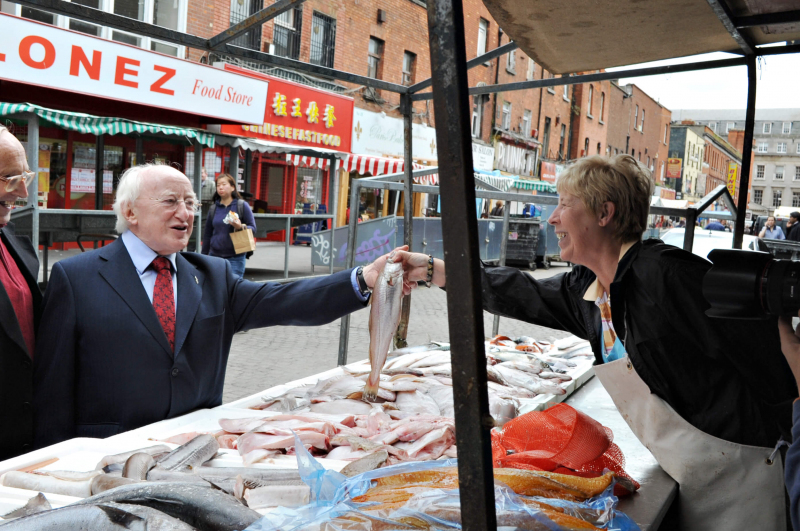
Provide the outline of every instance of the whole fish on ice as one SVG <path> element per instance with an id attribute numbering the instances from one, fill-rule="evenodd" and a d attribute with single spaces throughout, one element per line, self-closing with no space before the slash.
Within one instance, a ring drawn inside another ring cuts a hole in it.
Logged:
<path id="1" fill-rule="evenodd" d="M 403 271 L 401 263 L 392 261 L 394 256 L 390 255 L 378 277 L 372 295 L 369 322 L 370 339 L 369 352 L 371 371 L 363 392 L 363 399 L 373 401 L 377 398 L 381 371 L 386 361 L 393 337 L 398 326 L 400 318 L 401 302 L 403 294 Z"/>

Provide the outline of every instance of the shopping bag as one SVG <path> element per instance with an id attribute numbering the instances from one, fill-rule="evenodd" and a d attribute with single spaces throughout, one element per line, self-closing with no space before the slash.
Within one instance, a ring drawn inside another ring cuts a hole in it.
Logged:
<path id="1" fill-rule="evenodd" d="M 250 252 L 255 250 L 256 246 L 252 231 L 249 227 L 242 230 L 231 232 L 230 235 L 236 255 Z"/>

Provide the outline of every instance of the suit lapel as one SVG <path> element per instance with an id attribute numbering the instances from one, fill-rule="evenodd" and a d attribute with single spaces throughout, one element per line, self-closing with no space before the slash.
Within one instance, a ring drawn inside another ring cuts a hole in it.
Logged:
<path id="1" fill-rule="evenodd" d="M 197 313 L 202 295 L 202 290 L 205 276 L 179 253 L 176 257 L 178 293 L 176 315 L 175 350 L 176 355 L 180 352 Z"/>
<path id="2" fill-rule="evenodd" d="M 15 311 L 8 295 L 5 289 L 0 289 L 0 325 L 8 336 L 21 348 L 21 351 L 27 353 L 28 351 Z M 29 273 L 26 265 L 20 264 L 20 260 L 15 255 L 19 254 L 12 251 L 11 237 L 13 237 L 13 233 L 7 232 L 9 228 L 4 228 L 0 233 L 0 237 L 8 250 L 12 258 L 25 276 Z"/>
<path id="3" fill-rule="evenodd" d="M 99 273 L 120 296 L 136 315 L 166 352 L 172 357 L 172 351 L 160 322 L 150 301 L 128 252 L 120 238 L 113 243 L 100 249 L 100 257 L 104 262 L 99 269 Z"/>
<path id="4" fill-rule="evenodd" d="M 6 237 L 5 241 L 21 272 L 22 272 L 29 284 L 38 285 L 38 277 L 39 263 L 37 257 L 27 252 L 23 252 L 22 244 L 13 231 L 13 226 L 10 224 L 3 229 L 3 233 Z"/>

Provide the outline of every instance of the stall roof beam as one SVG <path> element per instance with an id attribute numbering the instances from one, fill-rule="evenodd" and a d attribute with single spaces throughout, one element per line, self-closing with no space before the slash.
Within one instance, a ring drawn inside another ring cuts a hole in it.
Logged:
<path id="1" fill-rule="evenodd" d="M 747 65 L 744 57 L 735 57 L 735 58 L 703 62 L 660 66 L 581 75 L 563 76 L 559 78 L 554 78 L 485 86 L 479 87 L 472 87 L 468 90 L 470 95 L 487 94 L 501 92 L 534 89 L 588 83 L 599 81 L 635 77 L 640 77 L 731 67 Z M 427 100 L 432 98 L 432 92 L 426 92 L 411 95 L 411 99 L 415 101 Z"/>
<path id="2" fill-rule="evenodd" d="M 259 27 L 264 23 L 270 20 L 304 2 L 306 0 L 278 0 L 278 1 L 250 16 L 244 20 L 226 29 L 215 36 L 208 40 L 208 46 L 212 49 L 216 49 L 221 45 L 231 41 L 244 34 L 255 27 Z"/>
<path id="3" fill-rule="evenodd" d="M 497 57 L 501 56 L 518 48 L 518 45 L 512 41 L 496 48 L 467 62 L 467 68 L 468 70 L 492 60 Z M 409 93 L 415 93 L 432 85 L 432 78 L 428 78 L 409 87 Z"/>
<path id="4" fill-rule="evenodd" d="M 783 24 L 794 23 L 800 22 L 800 10 L 789 11 L 773 13 L 768 13 L 746 16 L 738 17 L 734 19 L 734 23 L 737 28 L 742 28 L 764 26 Z"/>
<path id="5" fill-rule="evenodd" d="M 399 93 L 407 93 L 408 87 L 365 76 L 354 74 L 273 55 L 263 52 L 229 44 L 222 44 L 216 49 L 211 48 L 207 39 L 169 29 L 64 0 L 14 0 L 18 4 L 117 29 L 126 31 L 172 43 L 210 52 L 218 52 L 255 62 L 292 69 L 351 83 Z"/>
<path id="6" fill-rule="evenodd" d="M 749 38 L 739 30 L 734 22 L 734 18 L 729 8 L 724 0 L 706 0 L 725 28 L 746 55 L 755 55 L 755 47 Z"/>

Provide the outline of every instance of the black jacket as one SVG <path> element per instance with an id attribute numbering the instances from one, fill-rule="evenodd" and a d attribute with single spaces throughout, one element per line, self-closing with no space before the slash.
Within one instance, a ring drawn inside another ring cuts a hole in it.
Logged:
<path id="1" fill-rule="evenodd" d="M 711 264 L 706 260 L 656 239 L 634 244 L 620 262 L 610 292 L 614 327 L 639 375 L 653 392 L 670 404 L 683 418 L 702 431 L 728 441 L 759 446 L 774 446 L 780 435 L 791 441 L 792 401 L 799 395 L 792 374 L 781 352 L 776 319 L 757 321 L 711 319 L 703 313 L 709 306 L 702 294 L 702 279 Z M 540 280 L 511 268 L 484 266 L 482 275 L 484 307 L 490 312 L 552 328 L 565 330 L 590 341 L 598 364 L 603 363 L 600 312 L 594 303 L 582 298 L 596 276 L 584 266 L 575 266 L 571 272 Z"/>
<path id="2" fill-rule="evenodd" d="M 33 413 L 31 405 L 33 398 L 33 363 L 29 354 L 12 305 L 7 294 L 0 283 L 0 460 L 4 460 L 31 450 L 33 441 Z M 34 314 L 34 327 L 38 329 L 41 308 L 42 296 L 38 286 L 38 259 L 29 238 L 14 235 L 12 223 L 0 229 L 0 237 L 26 280 L 32 294 Z"/>
<path id="3" fill-rule="evenodd" d="M 786 235 L 786 240 L 797 241 L 795 242 L 800 242 L 800 222 L 796 222 L 787 230 Z"/>

